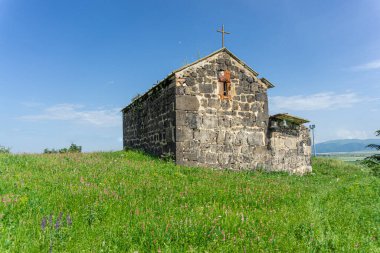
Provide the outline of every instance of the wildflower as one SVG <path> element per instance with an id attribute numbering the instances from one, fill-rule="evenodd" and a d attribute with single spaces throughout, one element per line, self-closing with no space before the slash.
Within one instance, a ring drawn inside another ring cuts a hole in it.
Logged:
<path id="1" fill-rule="evenodd" d="M 45 230 L 47 223 L 47 218 L 44 216 L 42 219 L 41 225 L 41 229 L 44 230 Z"/>
<path id="2" fill-rule="evenodd" d="M 60 226 L 60 222 L 63 214 L 61 211 L 58 218 L 56 221 L 55 225 L 55 229 L 58 230 Z"/>
<path id="3" fill-rule="evenodd" d="M 58 219 L 55 224 L 55 229 L 58 230 L 60 225 L 60 223 Z"/>
<path id="4" fill-rule="evenodd" d="M 68 226 L 71 226 L 72 225 L 72 221 L 70 215 L 68 214 L 66 218 L 66 222 Z"/>
<path id="5" fill-rule="evenodd" d="M 52 218 L 52 214 L 50 214 L 49 219 L 49 223 L 52 227 L 53 222 Z"/>

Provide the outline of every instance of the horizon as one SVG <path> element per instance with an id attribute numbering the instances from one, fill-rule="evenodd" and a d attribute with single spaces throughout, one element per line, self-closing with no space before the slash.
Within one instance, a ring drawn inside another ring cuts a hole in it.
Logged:
<path id="1" fill-rule="evenodd" d="M 374 116 L 380 112 L 380 35 L 377 28 L 380 24 L 380 2 L 373 0 L 357 1 L 320 1 L 316 3 L 306 3 L 300 0 L 279 3 L 275 1 L 238 1 L 232 5 L 225 1 L 190 2 L 164 1 L 164 4 L 151 1 L 132 3 L 117 1 L 108 4 L 101 1 L 68 1 L 57 3 L 38 0 L 31 3 L 25 0 L 18 1 L 0 0 L 0 142 L 0 146 L 10 147 L 14 153 L 41 153 L 46 148 L 62 148 L 74 143 L 83 147 L 84 152 L 116 150 L 122 150 L 122 118 L 120 110 L 127 105 L 136 94 L 143 94 L 172 71 L 220 49 L 222 36 L 217 32 L 224 23 L 226 31 L 232 33 L 225 36 L 225 47 L 256 71 L 276 86 L 268 91 L 270 114 L 288 113 L 310 120 L 310 124 L 315 124 L 316 144 L 339 139 L 380 139 L 373 133 L 380 128 L 380 119 Z M 232 18 L 226 18 L 235 13 L 240 13 Z"/>

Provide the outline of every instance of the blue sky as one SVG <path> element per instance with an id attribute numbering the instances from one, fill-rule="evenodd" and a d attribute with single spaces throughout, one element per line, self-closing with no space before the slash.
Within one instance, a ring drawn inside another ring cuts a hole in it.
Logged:
<path id="1" fill-rule="evenodd" d="M 121 109 L 138 93 L 144 92 L 175 69 L 210 53 L 220 48 L 221 38 L 216 31 L 223 23 L 231 35 L 226 35 L 226 47 L 277 87 L 269 91 L 271 113 L 287 112 L 309 119 L 316 125 L 316 142 L 344 138 L 373 138 L 375 130 L 380 128 L 380 0 L 343 1 L 265 0 L 222 1 L 104 1 L 96 0 L 80 1 L 0 0 L 0 145 L 11 147 L 13 152 L 41 152 L 45 148 L 58 148 L 67 146 L 73 142 L 84 147 L 84 151 L 107 150 L 117 150 L 122 148 Z"/>

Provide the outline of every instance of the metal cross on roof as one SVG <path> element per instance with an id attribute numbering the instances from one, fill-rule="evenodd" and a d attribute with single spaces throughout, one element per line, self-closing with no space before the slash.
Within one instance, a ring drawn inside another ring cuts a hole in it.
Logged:
<path id="1" fill-rule="evenodd" d="M 224 25 L 222 25 L 222 30 L 218 30 L 216 31 L 222 33 L 222 48 L 224 48 L 224 35 L 226 34 L 230 34 L 230 33 L 225 31 L 224 29 Z"/>

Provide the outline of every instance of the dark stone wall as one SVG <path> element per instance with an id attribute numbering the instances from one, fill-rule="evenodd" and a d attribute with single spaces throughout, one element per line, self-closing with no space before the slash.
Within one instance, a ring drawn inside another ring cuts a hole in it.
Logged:
<path id="1" fill-rule="evenodd" d="M 270 161 L 267 134 L 269 116 L 268 111 L 268 103 L 266 87 L 254 74 L 250 72 L 226 53 L 220 53 L 202 62 L 175 74 L 177 75 L 176 101 L 176 162 L 183 165 L 221 168 L 244 169 L 253 169 L 259 167 L 265 167 Z M 218 78 L 218 73 L 225 70 L 230 71 L 231 83 L 231 98 L 221 98 L 220 94 L 223 87 Z"/>
<path id="2" fill-rule="evenodd" d="M 269 137 L 269 148 L 271 153 L 271 157 L 269 169 L 273 171 L 285 171 L 293 173 L 303 174 L 312 171 L 311 162 L 311 141 L 309 131 L 309 129 L 302 125 L 295 125 L 288 122 L 284 127 L 279 120 L 275 126 L 272 120 L 270 128 L 268 133 Z"/>
<path id="3" fill-rule="evenodd" d="M 166 80 L 156 88 L 134 102 L 123 110 L 123 139 L 124 149 L 130 148 L 135 149 L 139 149 L 153 155 L 159 156 L 170 153 L 175 155 L 175 77 Z"/>

